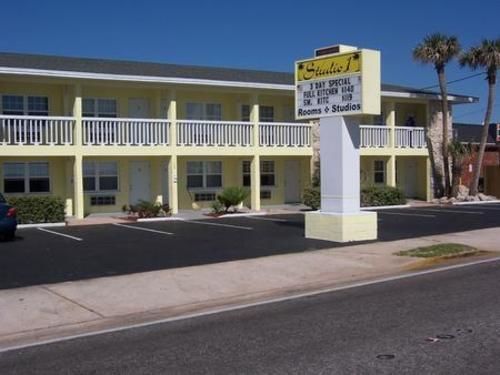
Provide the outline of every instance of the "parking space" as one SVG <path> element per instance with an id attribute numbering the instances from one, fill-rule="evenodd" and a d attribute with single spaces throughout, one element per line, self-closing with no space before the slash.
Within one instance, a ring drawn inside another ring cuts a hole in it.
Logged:
<path id="1" fill-rule="evenodd" d="M 0 289 L 84 279 L 213 263 L 289 253 L 300 252 L 347 245 L 308 239 L 304 238 L 304 217 L 301 213 L 288 215 L 254 216 L 225 218 L 189 221 L 166 221 L 53 228 L 25 229 L 19 230 L 15 242 L 0 242 Z M 500 204 L 444 207 L 431 207 L 379 210 L 379 241 L 387 241 L 500 226 Z"/>

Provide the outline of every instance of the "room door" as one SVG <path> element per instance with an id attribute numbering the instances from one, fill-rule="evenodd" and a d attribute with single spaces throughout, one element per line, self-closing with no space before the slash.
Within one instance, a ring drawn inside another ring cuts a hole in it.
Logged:
<path id="1" fill-rule="evenodd" d="M 129 164 L 129 177 L 130 181 L 129 188 L 129 200 L 130 204 L 137 204 L 140 200 L 151 201 L 151 187 L 150 164 L 148 161 L 131 161 Z"/>
<path id="2" fill-rule="evenodd" d="M 285 163 L 285 203 L 296 203 L 301 201 L 300 186 L 300 164 L 298 160 L 286 160 Z"/>

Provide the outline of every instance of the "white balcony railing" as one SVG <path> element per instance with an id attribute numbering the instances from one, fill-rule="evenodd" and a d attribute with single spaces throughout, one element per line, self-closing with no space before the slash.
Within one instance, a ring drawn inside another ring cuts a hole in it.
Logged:
<path id="1" fill-rule="evenodd" d="M 69 117 L 28 116 L 20 116 L 0 115 L 0 144 L 5 145 L 69 145 L 73 144 L 73 129 L 75 122 L 73 118 Z"/>
<path id="2" fill-rule="evenodd" d="M 362 125 L 360 127 L 361 138 L 360 142 L 362 148 L 382 148 L 390 146 L 390 127 L 386 126 Z"/>
<path id="3" fill-rule="evenodd" d="M 402 148 L 426 148 L 425 131 L 423 127 L 395 127 L 395 147 Z"/>
<path id="4" fill-rule="evenodd" d="M 300 123 L 260 123 L 259 128 L 260 146 L 269 147 L 311 147 L 311 125 Z"/>
<path id="5" fill-rule="evenodd" d="M 83 145 L 124 146 L 165 146 L 169 144 L 169 132 L 170 124 L 169 120 L 151 119 L 119 118 L 83 118 Z"/>
<path id="6" fill-rule="evenodd" d="M 252 124 L 247 122 L 212 121 L 192 120 L 177 120 L 177 144 L 181 146 L 240 146 L 238 147 L 252 146 Z"/>

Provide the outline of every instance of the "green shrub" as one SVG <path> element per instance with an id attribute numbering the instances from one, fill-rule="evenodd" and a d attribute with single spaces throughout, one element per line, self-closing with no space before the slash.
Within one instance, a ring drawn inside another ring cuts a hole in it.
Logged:
<path id="1" fill-rule="evenodd" d="M 170 215 L 170 208 L 168 204 L 153 203 L 148 201 L 140 200 L 138 204 L 128 206 L 124 205 L 121 209 L 131 214 L 137 215 L 140 218 L 149 218 L 161 216 L 166 216 Z"/>
<path id="2" fill-rule="evenodd" d="M 217 200 L 225 207 L 225 212 L 228 212 L 230 208 L 238 205 L 246 199 L 250 195 L 249 191 L 242 187 L 235 186 L 233 187 L 228 187 L 223 190 L 222 193 L 217 196 Z"/>
<path id="3" fill-rule="evenodd" d="M 307 188 L 304 190 L 303 197 L 303 203 L 307 206 L 314 210 L 316 210 L 320 208 L 321 196 L 319 187 L 310 187 L 312 188 Z"/>
<path id="4" fill-rule="evenodd" d="M 210 206 L 212 210 L 212 213 L 217 214 L 219 214 L 223 212 L 224 211 L 224 207 L 220 201 L 218 200 L 212 201 Z"/>
<path id="5" fill-rule="evenodd" d="M 362 188 L 361 193 L 361 207 L 372 206 L 378 206 L 395 205 L 406 204 L 406 199 L 404 193 L 399 189 L 394 187 L 386 186 L 369 186 L 371 187 Z"/>
<path id="6" fill-rule="evenodd" d="M 65 218 L 65 203 L 63 199 L 59 197 L 47 196 L 26 196 L 22 197 L 11 197 L 7 199 L 8 203 L 16 208 L 17 214 L 17 219 L 19 224 L 50 223 L 59 222 L 63 222 Z"/>

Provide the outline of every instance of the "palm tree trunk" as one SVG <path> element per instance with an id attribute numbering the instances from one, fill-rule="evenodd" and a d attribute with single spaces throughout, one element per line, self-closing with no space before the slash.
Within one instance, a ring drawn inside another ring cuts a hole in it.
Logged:
<path id="1" fill-rule="evenodd" d="M 477 195 L 478 191 L 478 187 L 482 166 L 483 159 L 488 135 L 491 118 L 492 111 L 494 106 L 495 96 L 496 72 L 492 74 L 488 74 L 488 98 L 487 109 L 485 115 L 481 136 L 480 143 L 473 169 L 473 173 L 470 188 L 470 195 Z"/>
<path id="2" fill-rule="evenodd" d="M 442 142 L 442 152 L 444 171 L 445 188 L 444 195 L 448 196 L 451 194 L 450 173 L 449 159 L 448 146 L 449 132 L 448 127 L 448 108 L 447 89 L 445 76 L 444 67 L 438 68 L 438 76 L 442 100 L 441 99 L 442 115 L 442 127 L 443 125 L 442 134 L 443 139 Z"/>

